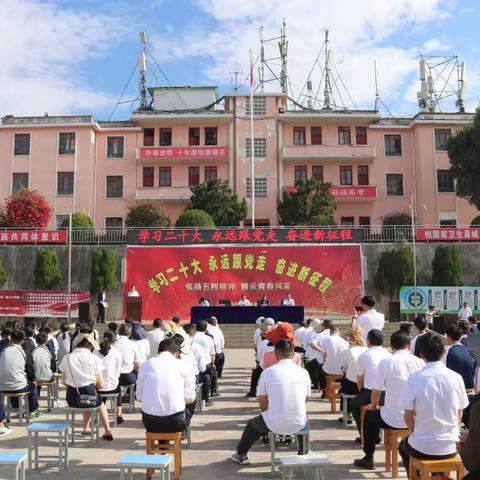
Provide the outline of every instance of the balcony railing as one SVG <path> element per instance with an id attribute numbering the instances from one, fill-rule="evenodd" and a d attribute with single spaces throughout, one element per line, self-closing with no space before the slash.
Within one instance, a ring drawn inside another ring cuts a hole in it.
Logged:
<path id="1" fill-rule="evenodd" d="M 183 201 L 187 201 L 191 199 L 192 193 L 189 186 L 173 186 L 171 187 L 140 187 L 136 188 L 135 196 L 136 200 L 160 200 Z"/>
<path id="2" fill-rule="evenodd" d="M 354 160 L 363 161 L 373 161 L 376 157 L 376 149 L 375 145 L 286 145 L 282 147 L 282 153 L 283 159 L 287 161 L 292 160 L 306 160 L 310 159 L 314 160 L 318 159 L 336 161 Z"/>

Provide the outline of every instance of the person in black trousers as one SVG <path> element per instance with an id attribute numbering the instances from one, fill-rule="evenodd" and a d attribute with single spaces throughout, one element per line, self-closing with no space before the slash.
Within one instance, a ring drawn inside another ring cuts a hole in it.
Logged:
<path id="1" fill-rule="evenodd" d="M 106 315 L 107 302 L 106 289 L 102 288 L 99 294 L 98 293 L 97 302 L 98 312 L 96 320 L 97 323 L 105 323 Z"/>

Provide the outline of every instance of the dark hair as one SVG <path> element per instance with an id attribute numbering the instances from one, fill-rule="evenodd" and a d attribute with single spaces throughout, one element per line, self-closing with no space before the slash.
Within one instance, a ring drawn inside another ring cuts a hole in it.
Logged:
<path id="1" fill-rule="evenodd" d="M 174 355 L 178 355 L 180 352 L 180 348 L 177 342 L 175 341 L 174 341 L 173 337 L 171 337 L 161 341 L 158 348 L 158 352 L 159 354 L 163 352 L 168 352 Z"/>
<path id="2" fill-rule="evenodd" d="M 411 335 L 412 324 L 408 322 L 404 322 L 400 324 L 399 329 L 400 330 L 404 332 L 409 336 Z"/>
<path id="3" fill-rule="evenodd" d="M 375 300 L 373 296 L 369 295 L 365 295 L 361 300 L 361 303 L 366 306 L 371 308 L 375 306 Z"/>
<path id="4" fill-rule="evenodd" d="M 107 326 L 109 330 L 115 333 L 117 333 L 118 326 L 116 322 L 109 322 Z"/>
<path id="5" fill-rule="evenodd" d="M 367 339 L 369 343 L 373 346 L 382 346 L 383 344 L 383 332 L 377 329 L 373 329 L 368 332 Z"/>
<path id="6" fill-rule="evenodd" d="M 93 351 L 93 346 L 87 338 L 83 338 L 76 346 L 76 348 L 86 348 L 90 350 L 91 351 Z"/>
<path id="7" fill-rule="evenodd" d="M 152 324 L 153 328 L 160 328 L 162 324 L 162 320 L 160 318 L 156 318 L 154 319 Z"/>
<path id="8" fill-rule="evenodd" d="M 205 332 L 207 329 L 207 323 L 205 320 L 201 320 L 196 324 L 196 328 L 198 332 Z"/>
<path id="9" fill-rule="evenodd" d="M 26 338 L 27 337 L 33 337 L 35 332 L 34 331 L 32 328 L 28 327 L 26 327 L 24 331 L 25 331 Z"/>
<path id="10" fill-rule="evenodd" d="M 25 335 L 23 331 L 19 329 L 14 329 L 11 334 L 10 337 L 10 339 L 13 343 L 20 344 L 25 340 Z"/>
<path id="11" fill-rule="evenodd" d="M 467 321 L 459 321 L 458 323 L 458 327 L 461 329 L 462 333 L 462 334 L 466 334 L 469 332 L 469 328 L 470 328 Z"/>
<path id="12" fill-rule="evenodd" d="M 400 330 L 393 332 L 390 338 L 390 344 L 393 349 L 397 350 L 401 350 L 405 349 L 409 346 L 410 342 L 410 338 L 408 334 L 404 331 Z"/>
<path id="13" fill-rule="evenodd" d="M 12 333 L 13 329 L 7 326 L 4 326 L 1 331 L 1 336 L 5 338 L 9 338 Z"/>
<path id="14" fill-rule="evenodd" d="M 312 318 L 310 318 L 305 321 L 307 322 L 305 322 L 307 327 L 309 327 L 312 321 Z"/>
<path id="15" fill-rule="evenodd" d="M 452 339 L 454 341 L 458 341 L 461 339 L 463 332 L 460 326 L 459 326 L 452 324 L 447 327 L 445 331 L 446 335 Z"/>
<path id="16" fill-rule="evenodd" d="M 333 335 L 338 332 L 340 332 L 340 330 L 337 326 L 332 324 L 330 328 L 330 334 Z"/>
<path id="17" fill-rule="evenodd" d="M 51 333 L 52 332 L 52 328 L 47 325 L 45 325 L 45 326 L 41 328 L 41 331 L 47 334 L 47 335 Z"/>
<path id="18" fill-rule="evenodd" d="M 132 334 L 131 333 L 132 330 L 130 325 L 125 323 L 126 324 L 122 324 L 119 329 L 119 335 L 128 337 Z"/>
<path id="19" fill-rule="evenodd" d="M 180 318 L 178 316 L 174 316 L 173 318 L 172 316 L 172 322 L 177 323 L 175 324 L 180 324 Z"/>
<path id="20" fill-rule="evenodd" d="M 37 344 L 42 345 L 46 344 L 48 340 L 48 336 L 45 332 L 41 332 L 36 335 L 36 340 Z"/>
<path id="21" fill-rule="evenodd" d="M 125 322 L 123 323 L 127 324 L 131 324 L 133 320 L 134 319 L 130 316 L 128 316 L 125 318 Z"/>
<path id="22" fill-rule="evenodd" d="M 444 338 L 439 334 L 435 332 L 428 332 L 417 338 L 416 344 L 416 349 L 418 349 L 418 353 L 425 358 L 427 362 L 431 362 L 440 361 L 444 353 L 445 349 L 445 345 Z"/>
<path id="23" fill-rule="evenodd" d="M 306 325 L 306 324 L 305 320 L 300 320 L 298 323 L 299 327 L 305 327 Z"/>
<path id="24" fill-rule="evenodd" d="M 183 336 L 179 334 L 175 334 L 171 337 L 174 342 L 178 344 L 178 345 L 181 350 L 181 347 L 185 340 Z"/>
<path id="25" fill-rule="evenodd" d="M 195 330 L 196 328 L 195 324 L 189 323 L 183 326 L 184 331 L 188 334 L 190 335 L 191 331 Z"/>
<path id="26" fill-rule="evenodd" d="M 322 325 L 324 328 L 325 329 L 330 329 L 333 325 L 333 321 L 331 320 L 325 319 L 324 321 L 323 319 Z"/>
<path id="27" fill-rule="evenodd" d="M 206 320 L 208 324 L 214 326 L 216 321 L 217 322 L 218 322 L 216 318 L 212 317 L 210 317 L 210 318 Z"/>
<path id="28" fill-rule="evenodd" d="M 110 343 L 114 343 L 117 341 L 117 337 L 115 333 L 110 330 L 106 330 L 104 333 L 104 339 L 108 341 Z"/>
<path id="29" fill-rule="evenodd" d="M 474 325 L 476 325 L 477 321 L 475 316 L 471 316 L 468 318 L 468 322 Z"/>
<path id="30" fill-rule="evenodd" d="M 100 342 L 100 352 L 104 357 L 108 355 L 111 349 L 111 345 L 109 341 L 108 340 L 104 338 L 104 340 Z"/>
<path id="31" fill-rule="evenodd" d="M 275 344 L 275 351 L 279 356 L 287 358 L 291 358 L 292 357 L 294 352 L 294 348 L 293 343 L 288 340 L 284 339 L 282 339 Z"/>
<path id="32" fill-rule="evenodd" d="M 435 306 L 433 305 L 429 305 L 428 309 L 430 309 L 430 310 L 435 308 Z"/>
<path id="33" fill-rule="evenodd" d="M 416 328 L 420 331 L 424 331 L 428 326 L 428 322 L 425 317 L 421 316 L 414 318 L 414 324 Z"/>

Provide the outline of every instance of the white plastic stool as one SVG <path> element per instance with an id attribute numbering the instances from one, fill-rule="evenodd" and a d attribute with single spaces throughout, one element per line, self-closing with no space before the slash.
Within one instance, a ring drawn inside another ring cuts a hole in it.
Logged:
<path id="1" fill-rule="evenodd" d="M 325 480 L 323 467 L 332 463 L 325 455 L 298 455 L 296 456 L 289 456 L 279 457 L 279 460 L 282 471 L 282 479 L 287 480 L 293 479 L 294 469 L 300 468 L 304 473 L 307 468 L 313 468 L 314 478 L 316 480 Z"/>
<path id="2" fill-rule="evenodd" d="M 113 415 L 112 419 L 113 427 L 117 427 L 117 415 L 118 401 L 119 393 L 112 393 L 104 394 L 101 392 L 99 392 L 101 397 L 106 401 L 110 400 L 110 407 Z M 110 418 L 110 411 L 107 409 L 109 416 Z"/>
<path id="3" fill-rule="evenodd" d="M 132 385 L 121 386 L 121 391 L 122 399 L 125 395 L 128 390 L 129 394 L 129 402 L 128 404 L 130 413 L 133 413 L 135 408 L 135 388 L 136 384 L 130 384 Z M 123 400 L 121 400 L 120 404 L 123 405 Z"/>
<path id="4" fill-rule="evenodd" d="M 343 420 L 343 424 L 345 428 L 348 426 L 348 400 L 351 399 L 355 398 L 356 395 L 351 395 L 343 394 L 342 392 L 341 396 L 342 404 Z"/>

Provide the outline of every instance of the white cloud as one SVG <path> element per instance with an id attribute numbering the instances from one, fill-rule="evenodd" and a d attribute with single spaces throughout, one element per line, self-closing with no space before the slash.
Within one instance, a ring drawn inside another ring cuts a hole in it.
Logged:
<path id="1" fill-rule="evenodd" d="M 0 114 L 27 115 L 49 113 L 73 113 L 79 110 L 90 110 L 111 105 L 115 102 L 110 95 L 82 85 L 80 65 L 84 61 L 97 59 L 102 56 L 114 40 L 121 34 L 122 28 L 113 16 L 109 17 L 87 11 L 76 11 L 62 7 L 62 2 L 26 0 L 3 1 L 0 10 Z"/>
<path id="2" fill-rule="evenodd" d="M 324 39 L 324 28 L 329 29 L 338 69 L 359 108 L 372 108 L 374 95 L 374 60 L 377 59 L 377 68 L 382 97 L 387 102 L 403 96 L 401 91 L 417 74 L 418 50 L 399 46 L 398 39 L 403 37 L 407 40 L 411 33 L 425 29 L 429 24 L 444 21 L 450 17 L 453 6 L 451 0 L 399 0 L 392 2 L 381 0 L 345 0 L 341 2 L 332 2 L 328 0 L 265 0 L 261 2 L 254 0 L 194 0 L 197 5 L 210 19 L 208 28 L 200 26 L 181 32 L 153 35 L 152 42 L 154 53 L 165 62 L 197 58 L 204 59 L 203 77 L 210 83 L 229 85 L 231 78 L 231 66 L 242 61 L 244 72 L 248 72 L 248 50 L 259 51 L 258 26 L 263 25 L 266 38 L 278 35 L 282 17 L 287 19 L 287 35 L 289 42 L 288 68 L 294 93 L 300 92 Z M 443 50 L 448 46 L 442 39 L 431 39 L 423 45 L 431 51 L 437 47 Z M 393 37 L 397 43 L 388 44 Z M 416 104 L 416 96 L 411 100 Z"/>
<path id="3" fill-rule="evenodd" d="M 437 54 L 441 52 L 446 52 L 451 50 L 451 46 L 447 43 L 441 39 L 437 38 L 432 38 L 424 43 L 422 47 L 422 53 L 427 54 L 432 53 Z"/>

